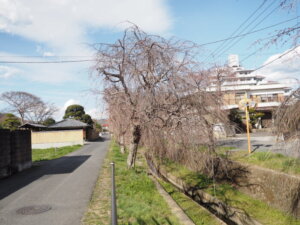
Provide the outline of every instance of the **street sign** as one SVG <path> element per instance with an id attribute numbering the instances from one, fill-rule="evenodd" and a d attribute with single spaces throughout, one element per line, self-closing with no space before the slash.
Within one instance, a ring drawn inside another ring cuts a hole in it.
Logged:
<path id="1" fill-rule="evenodd" d="M 240 99 L 239 105 L 239 109 L 244 110 L 248 107 L 248 109 L 251 108 L 255 108 L 257 104 L 256 102 L 250 99 L 245 98 L 241 100 Z"/>
<path id="2" fill-rule="evenodd" d="M 239 105 L 239 109 L 244 110 L 246 115 L 246 123 L 247 133 L 248 145 L 248 149 L 249 155 L 251 152 L 251 148 L 250 135 L 249 120 L 249 109 L 251 108 L 255 108 L 257 104 L 256 102 L 252 100 L 247 98 L 247 94 L 245 92 L 245 96 L 244 99 L 240 100 Z"/>

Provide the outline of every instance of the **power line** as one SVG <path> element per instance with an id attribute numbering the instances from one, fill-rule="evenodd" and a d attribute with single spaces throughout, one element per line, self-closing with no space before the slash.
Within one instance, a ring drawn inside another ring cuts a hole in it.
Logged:
<path id="1" fill-rule="evenodd" d="M 266 27 L 255 30 L 254 30 L 250 32 L 245 33 L 231 37 L 227 38 L 214 41 L 205 43 L 199 45 L 200 47 L 203 46 L 214 44 L 221 42 L 227 41 L 228 40 L 235 39 L 241 37 L 242 37 L 255 33 L 271 28 L 288 22 L 298 19 L 300 16 L 297 16 L 297 17 L 287 20 L 280 22 L 276 24 L 271 25 Z"/>
<path id="2" fill-rule="evenodd" d="M 226 41 L 229 40 L 234 39 L 245 36 L 262 31 L 266 30 L 270 28 L 275 27 L 282 24 L 298 19 L 300 16 L 299 16 L 286 20 L 282 21 L 278 23 L 268 26 L 249 32 L 234 36 L 227 38 L 214 41 L 210 42 L 203 43 L 198 45 L 200 47 Z M 74 58 L 72 57 L 77 58 L 92 57 L 89 55 L 84 56 L 74 55 L 64 55 L 50 56 L 46 56 L 28 55 L 15 55 L 11 56 L 4 55 L 0 55 L 1 58 L 7 57 L 8 58 Z M 297 27 L 297 29 L 300 28 L 300 27 Z"/>
<path id="3" fill-rule="evenodd" d="M 12 58 L 41 58 L 45 59 L 54 58 L 90 58 L 94 56 L 88 55 L 82 56 L 76 55 L 70 56 L 72 55 L 61 55 L 49 56 L 33 55 L 0 55 L 0 58 L 5 58 L 3 57 Z"/>
<path id="4" fill-rule="evenodd" d="M 245 61 L 252 56 L 261 51 L 264 47 L 262 47 L 253 52 L 248 55 L 241 60 L 240 63 L 244 62 Z M 295 26 L 291 28 L 292 30 L 290 31 L 294 31 L 299 29 L 300 27 L 300 26 Z M 269 39 L 277 37 L 277 35 L 274 35 L 270 36 L 266 38 L 263 39 Z"/>
<path id="5" fill-rule="evenodd" d="M 268 0 L 264 0 L 256 9 L 240 26 L 230 35 L 229 39 L 235 35 L 240 29 L 242 27 L 260 10 L 267 1 Z M 226 41 L 224 42 L 215 49 L 210 55 L 211 56 L 213 56 L 219 49 L 223 49 L 222 48 L 226 42 Z M 209 57 L 209 56 L 204 60 L 205 62 Z"/>
<path id="6" fill-rule="evenodd" d="M 263 68 L 282 58 L 283 57 L 288 54 L 295 50 L 295 49 L 299 47 L 299 46 L 300 45 L 296 46 L 288 51 L 282 54 L 278 57 L 263 65 L 259 67 L 258 67 L 251 72 L 253 72 Z"/>
<path id="7" fill-rule="evenodd" d="M 0 61 L 0 63 L 13 64 L 50 64 L 67 63 L 77 63 L 86 62 L 97 61 L 94 59 L 88 59 L 84 60 L 67 60 L 51 61 Z"/>
<path id="8" fill-rule="evenodd" d="M 210 42 L 203 43 L 198 45 L 200 47 L 226 41 L 229 40 L 245 36 L 262 31 L 266 30 L 270 28 L 275 27 L 282 24 L 298 19 L 300 16 L 298 16 L 293 18 L 292 18 L 272 25 L 255 30 L 235 36 Z M 1 58 L 7 57 L 8 58 L 76 58 L 91 57 L 90 55 L 82 56 L 76 55 L 70 56 L 72 55 L 64 55 L 50 56 L 46 56 L 28 55 L 16 55 L 10 56 L 4 55 L 0 55 Z M 77 63 L 77 60 L 66 60 L 69 61 L 76 61 Z M 1 63 L 5 63 L 2 61 L 0 61 Z M 297 27 L 297 29 L 300 28 L 300 27 Z M 17 62 L 15 63 L 20 63 L 18 62 Z"/>
<path id="9" fill-rule="evenodd" d="M 266 19 L 280 7 L 281 6 L 278 6 L 276 7 L 270 12 L 261 20 L 253 27 L 251 28 L 249 32 L 251 32 Z M 216 57 L 218 57 L 222 54 L 229 50 L 230 49 L 239 42 L 243 39 L 243 36 L 241 37 L 230 45 L 230 46 L 224 49 L 224 47 L 222 51 L 222 52 L 217 55 Z M 258 15 L 258 17 L 245 27 L 242 32 L 244 31 L 258 19 L 268 8 L 270 6 L 276 2 L 276 0 L 272 2 L 263 12 Z"/>
<path id="10" fill-rule="evenodd" d="M 300 16 L 295 17 L 272 25 L 255 30 L 253 30 L 249 32 L 241 34 L 227 38 L 214 41 L 205 43 L 198 45 L 199 47 L 204 46 L 226 41 L 249 35 L 255 33 L 274 27 L 294 20 L 298 19 Z M 19 64 L 43 64 L 71 63 L 82 62 L 97 61 L 94 59 L 82 59 L 80 60 L 68 60 L 48 61 L 0 61 L 0 63 Z M 58 58 L 67 57 L 92 57 L 90 56 L 40 56 L 32 56 L 28 55 L 22 56 L 8 56 L 0 55 L 0 57 L 9 57 L 7 58 L 13 57 L 34 58 L 38 58 L 51 57 L 49 58 L 56 57 L 60 57 Z M 245 61 L 247 59 L 262 49 L 260 49 L 250 54 L 241 60 L 241 62 Z M 300 27 L 294 27 L 294 30 L 299 29 Z M 218 54 L 219 55 L 225 55 L 223 54 L 224 50 L 222 53 Z M 267 15 L 268 16 L 277 8 L 275 8 L 272 12 Z M 266 18 L 265 16 L 264 19 Z M 260 23 L 262 22 L 261 20 Z M 273 37 L 275 36 L 270 36 Z"/>

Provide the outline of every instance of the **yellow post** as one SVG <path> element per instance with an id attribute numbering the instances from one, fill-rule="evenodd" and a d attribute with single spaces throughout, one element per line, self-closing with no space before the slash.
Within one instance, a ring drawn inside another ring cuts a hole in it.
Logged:
<path id="1" fill-rule="evenodd" d="M 251 152 L 251 147 L 250 136 L 249 123 L 249 119 L 248 102 L 246 108 L 245 106 L 246 120 L 247 133 L 248 145 L 248 151 L 250 155 Z"/>

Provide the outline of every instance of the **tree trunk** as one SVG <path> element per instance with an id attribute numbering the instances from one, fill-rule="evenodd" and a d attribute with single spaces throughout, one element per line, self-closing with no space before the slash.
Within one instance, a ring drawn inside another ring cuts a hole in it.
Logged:
<path id="1" fill-rule="evenodd" d="M 120 137 L 120 151 L 123 155 L 125 152 L 125 145 L 124 136 L 123 133 Z"/>
<path id="2" fill-rule="evenodd" d="M 129 153 L 127 160 L 127 163 L 128 169 L 133 168 L 135 167 L 135 163 L 138 147 L 141 137 L 141 130 L 139 125 L 134 125 L 132 129 L 132 139 L 130 144 Z"/>

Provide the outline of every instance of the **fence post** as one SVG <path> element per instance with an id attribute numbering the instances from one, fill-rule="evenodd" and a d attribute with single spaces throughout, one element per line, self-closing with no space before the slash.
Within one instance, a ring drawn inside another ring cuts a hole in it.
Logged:
<path id="1" fill-rule="evenodd" d="M 116 225 L 118 224 L 117 221 L 117 213 L 116 200 L 115 183 L 115 166 L 114 162 L 109 163 L 111 164 L 111 178 L 112 184 L 111 201 L 111 217 L 112 225 Z"/>

